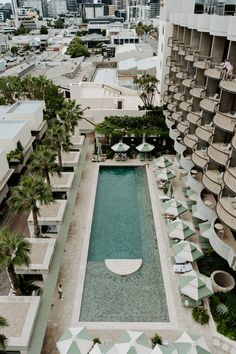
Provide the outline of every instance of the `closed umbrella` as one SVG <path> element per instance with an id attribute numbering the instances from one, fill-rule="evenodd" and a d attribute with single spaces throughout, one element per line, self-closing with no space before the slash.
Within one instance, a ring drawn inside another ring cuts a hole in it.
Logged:
<path id="1" fill-rule="evenodd" d="M 173 199 L 170 200 L 163 203 L 163 207 L 166 214 L 167 213 L 176 216 L 180 215 L 185 212 L 188 211 L 188 207 L 186 202 L 185 201 L 181 201 Z"/>
<path id="2" fill-rule="evenodd" d="M 155 174 L 157 178 L 157 180 L 168 180 L 172 179 L 176 177 L 176 175 L 172 170 L 166 169 L 160 169 L 162 170 L 157 170 L 155 173 Z"/>
<path id="3" fill-rule="evenodd" d="M 161 168 L 165 168 L 172 165 L 173 164 L 171 160 L 168 158 L 164 156 L 162 156 L 154 160 L 154 164 L 158 167 Z"/>
<path id="4" fill-rule="evenodd" d="M 93 345 L 93 341 L 89 334 L 88 333 L 86 328 L 84 327 L 79 327 L 75 328 L 68 328 L 56 344 L 60 354 L 87 354 L 92 347 Z"/>
<path id="5" fill-rule="evenodd" d="M 195 232 L 194 226 L 192 222 L 186 221 L 178 218 L 178 219 L 175 220 L 170 222 L 167 224 L 168 230 L 168 234 L 170 238 L 184 240 L 196 233 Z"/>
<path id="6" fill-rule="evenodd" d="M 204 254 L 203 253 L 198 245 L 192 242 L 184 241 L 180 241 L 179 243 L 172 246 L 172 248 L 174 252 L 174 254 L 186 260 L 187 261 L 192 262 L 202 257 L 203 257 Z"/>
<path id="7" fill-rule="evenodd" d="M 128 151 L 130 147 L 131 146 L 129 146 L 126 144 L 122 142 L 120 142 L 116 144 L 111 147 L 112 150 L 117 153 L 124 153 Z"/>
<path id="8" fill-rule="evenodd" d="M 189 332 L 184 332 L 181 336 L 174 344 L 178 352 L 178 354 L 211 354 L 211 352 L 206 342 L 204 337 L 199 335 L 193 334 L 187 333 Z"/>
<path id="9" fill-rule="evenodd" d="M 151 350 L 151 345 L 143 332 L 128 331 L 128 330 L 122 334 L 118 340 L 118 342 L 114 345 L 118 353 L 119 354 L 150 354 Z"/>
<path id="10" fill-rule="evenodd" d="M 179 275 L 179 278 L 180 292 L 185 295 L 196 301 L 198 301 L 205 298 L 210 296 L 213 295 L 212 283 L 210 278 L 205 276 L 198 272 L 194 270 L 191 271 L 182 275 Z"/>
<path id="11" fill-rule="evenodd" d="M 102 155 L 102 149 L 100 141 L 98 144 L 97 151 L 97 155 L 100 156 Z"/>

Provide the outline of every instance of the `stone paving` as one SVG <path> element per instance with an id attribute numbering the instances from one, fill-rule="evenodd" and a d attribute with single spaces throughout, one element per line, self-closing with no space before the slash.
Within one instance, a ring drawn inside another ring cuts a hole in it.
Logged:
<path id="1" fill-rule="evenodd" d="M 91 218 L 90 214 L 94 197 L 94 185 L 96 182 L 98 167 L 98 163 L 91 163 L 91 157 L 93 150 L 93 145 L 91 144 L 81 179 L 68 237 L 66 243 L 64 253 L 63 262 L 61 266 L 58 282 L 62 284 L 63 290 L 63 296 L 61 301 L 55 291 L 54 299 L 49 317 L 42 353 L 49 354 L 57 354 L 56 342 L 60 337 L 68 326 L 81 325 L 79 322 L 78 302 L 80 302 L 79 296 L 83 285 L 83 275 L 86 265 L 87 253 L 84 251 L 88 248 Z M 85 324 L 93 337 L 99 337 L 102 342 L 113 342 L 118 338 L 123 329 L 143 330 L 148 336 L 152 336 L 156 331 L 163 337 L 168 339 L 170 343 L 178 338 L 183 331 L 187 330 L 204 335 L 213 354 L 220 353 L 212 346 L 210 328 L 208 325 L 202 326 L 194 321 L 191 314 L 191 309 L 187 309 L 182 306 L 178 289 L 178 277 L 172 270 L 171 256 L 172 256 L 166 231 L 165 222 L 163 218 L 159 197 L 160 192 L 157 188 L 152 169 L 152 165 L 150 164 L 148 175 L 153 206 L 153 211 L 156 227 L 159 231 L 158 243 L 167 298 L 171 321 L 170 323 L 103 323 L 89 322 Z M 129 160 L 121 164 L 136 164 L 141 162 L 133 160 Z M 178 188 L 173 188 L 180 194 L 176 197 L 183 199 L 182 195 Z M 105 163 L 110 164 L 115 164 L 116 162 L 107 160 Z"/>

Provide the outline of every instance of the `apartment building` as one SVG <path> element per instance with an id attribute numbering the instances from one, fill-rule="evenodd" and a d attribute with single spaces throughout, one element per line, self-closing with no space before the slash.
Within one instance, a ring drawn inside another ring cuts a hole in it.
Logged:
<path id="1" fill-rule="evenodd" d="M 213 249 L 226 260 L 231 267 L 236 271 L 236 136 L 235 132 L 236 122 L 236 16 L 231 16 L 235 11 L 227 12 L 227 0 L 223 3 L 215 1 L 211 7 L 206 1 L 199 4 L 191 0 L 165 0 L 161 7 L 160 22 L 159 52 L 160 62 L 157 76 L 160 81 L 161 104 L 167 104 L 166 121 L 170 136 L 174 141 L 174 147 L 180 159 L 180 165 L 188 172 L 187 183 L 189 187 L 197 193 L 197 202 L 192 211 L 194 217 L 201 223 L 208 222 L 210 226 L 207 232 L 207 236 Z M 230 71 L 222 70 L 222 63 L 227 58 L 232 66 Z"/>

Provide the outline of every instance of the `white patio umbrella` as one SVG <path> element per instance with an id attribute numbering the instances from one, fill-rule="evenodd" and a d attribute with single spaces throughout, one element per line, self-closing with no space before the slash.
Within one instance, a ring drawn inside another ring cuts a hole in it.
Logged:
<path id="1" fill-rule="evenodd" d="M 206 342 L 204 337 L 196 334 L 191 334 L 187 332 L 184 332 L 180 337 L 174 344 L 178 352 L 178 354 L 211 354 L 211 352 Z"/>
<path id="2" fill-rule="evenodd" d="M 118 353 L 119 354 L 150 354 L 152 349 L 151 350 L 151 345 L 150 343 L 143 332 L 128 331 L 128 330 L 122 334 L 118 340 L 118 342 L 114 345 Z"/>
<path id="3" fill-rule="evenodd" d="M 198 272 L 194 270 L 182 275 L 179 275 L 179 278 L 180 292 L 185 295 L 192 299 L 197 301 L 210 296 L 213 295 L 212 283 L 210 278 L 205 276 Z"/>
<path id="4" fill-rule="evenodd" d="M 168 234 L 170 238 L 184 240 L 196 233 L 195 232 L 194 226 L 192 222 L 186 221 L 179 218 L 175 220 L 168 222 L 167 226 L 168 230 Z"/>
<path id="5" fill-rule="evenodd" d="M 90 354 L 118 354 L 118 353 L 114 345 L 115 344 L 99 344 L 97 342 L 89 353 Z"/>
<path id="6" fill-rule="evenodd" d="M 154 164 L 158 167 L 161 168 L 165 168 L 173 164 L 171 160 L 168 158 L 164 156 L 162 156 L 154 160 Z"/>
<path id="7" fill-rule="evenodd" d="M 185 201 L 175 200 L 177 199 L 172 199 L 163 203 L 163 207 L 166 213 L 177 216 L 189 210 L 186 202 Z"/>
<path id="8" fill-rule="evenodd" d="M 124 153 L 128 151 L 130 147 L 131 146 L 129 146 L 126 144 L 120 141 L 120 142 L 112 146 L 111 148 L 114 152 L 119 153 Z"/>
<path id="9" fill-rule="evenodd" d="M 172 246 L 172 248 L 174 252 L 175 255 L 180 257 L 186 260 L 187 261 L 192 262 L 200 258 L 204 255 L 199 246 L 199 245 L 196 244 L 192 242 L 184 241 L 180 241 L 179 243 Z"/>
<path id="10" fill-rule="evenodd" d="M 85 327 L 79 327 L 75 328 L 68 328 L 56 344 L 60 354 L 87 354 L 92 347 L 93 345 L 93 341 L 86 329 Z"/>
<path id="11" fill-rule="evenodd" d="M 150 354 L 178 354 L 178 352 L 176 348 L 172 345 L 168 346 L 165 346 L 157 344 L 151 352 Z"/>
<path id="12" fill-rule="evenodd" d="M 156 147 L 146 142 L 143 142 L 143 143 L 137 146 L 136 149 L 140 152 L 144 153 L 148 153 L 152 151 L 152 150 Z"/>
<path id="13" fill-rule="evenodd" d="M 172 179 L 176 177 L 176 175 L 172 170 L 168 169 L 160 169 L 162 170 L 157 170 L 155 173 L 157 180 L 168 180 Z"/>

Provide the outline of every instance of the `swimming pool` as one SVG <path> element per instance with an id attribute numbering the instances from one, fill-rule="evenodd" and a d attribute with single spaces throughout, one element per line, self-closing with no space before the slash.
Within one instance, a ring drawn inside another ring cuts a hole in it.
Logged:
<path id="1" fill-rule="evenodd" d="M 100 167 L 94 210 L 84 286 L 79 321 L 91 322 L 167 322 L 169 319 L 164 286 L 158 249 L 155 241 L 156 235 L 145 167 L 104 167 Z M 105 259 L 136 259 L 141 258 L 143 262 L 141 268 L 133 274 L 126 276 L 116 275 L 106 268 Z"/>

